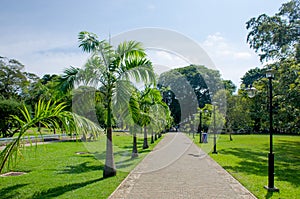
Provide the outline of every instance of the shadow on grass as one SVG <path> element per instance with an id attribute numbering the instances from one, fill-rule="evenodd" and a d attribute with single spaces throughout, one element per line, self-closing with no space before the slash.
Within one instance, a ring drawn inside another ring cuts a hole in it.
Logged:
<path id="1" fill-rule="evenodd" d="M 273 192 L 269 191 L 268 191 L 265 197 L 267 199 L 271 198 L 273 196 Z"/>
<path id="2" fill-rule="evenodd" d="M 4 188 L 0 189 L 0 197 L 4 199 L 14 198 L 20 195 L 19 194 L 17 191 L 18 188 L 21 188 L 29 184 L 18 184 L 16 185 L 11 186 Z"/>
<path id="3" fill-rule="evenodd" d="M 103 165 L 90 165 L 92 166 L 87 165 L 91 162 L 83 162 L 83 163 L 76 165 L 72 165 L 65 167 L 67 168 L 62 171 L 58 173 L 63 174 L 75 174 L 87 172 L 101 170 L 103 170 Z"/>
<path id="4" fill-rule="evenodd" d="M 86 186 L 103 180 L 105 178 L 99 178 L 97 179 L 96 179 L 84 182 L 79 183 L 75 183 L 62 186 L 60 186 L 39 192 L 33 193 L 35 194 L 31 197 L 34 199 L 43 198 L 51 198 L 59 196 L 65 193 L 71 191 L 75 191 L 73 190 L 78 189 Z"/>
<path id="5" fill-rule="evenodd" d="M 300 170 L 300 155 L 299 157 L 300 141 L 294 141 L 282 140 L 278 139 L 274 145 L 275 159 L 275 181 L 285 181 L 290 183 L 296 186 L 300 186 L 300 175 L 296 175 L 294 172 Z M 231 148 L 219 150 L 220 153 L 225 154 L 232 155 L 238 157 L 241 161 L 235 166 L 224 166 L 225 169 L 234 172 L 239 172 L 261 176 L 268 176 L 268 152 L 265 151 L 265 146 L 261 147 L 262 152 L 253 151 L 251 148 Z"/>

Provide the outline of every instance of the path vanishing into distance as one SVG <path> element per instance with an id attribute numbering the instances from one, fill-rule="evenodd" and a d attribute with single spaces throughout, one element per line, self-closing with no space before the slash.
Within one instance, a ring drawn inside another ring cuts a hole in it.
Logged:
<path id="1" fill-rule="evenodd" d="M 149 198 L 173 199 L 178 198 L 213 199 L 253 199 L 257 198 L 244 187 L 226 171 L 204 152 L 198 147 L 183 133 L 167 133 L 163 139 L 158 144 L 127 177 L 111 195 L 109 199 L 144 199 Z"/>

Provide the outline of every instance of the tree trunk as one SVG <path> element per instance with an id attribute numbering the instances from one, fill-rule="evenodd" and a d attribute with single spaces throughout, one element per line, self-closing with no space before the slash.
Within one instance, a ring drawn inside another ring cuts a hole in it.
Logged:
<path id="1" fill-rule="evenodd" d="M 153 128 L 151 131 L 151 144 L 155 143 L 154 142 L 154 134 L 153 136 L 154 132 L 153 134 Z"/>
<path id="2" fill-rule="evenodd" d="M 42 123 L 38 122 L 38 132 L 41 133 L 41 124 Z"/>
<path id="3" fill-rule="evenodd" d="M 132 154 L 131 158 L 135 158 L 138 157 L 137 142 L 136 133 L 134 127 L 133 130 L 133 145 Z"/>
<path id="4" fill-rule="evenodd" d="M 105 178 L 113 176 L 117 175 L 116 174 L 116 169 L 114 161 L 113 151 L 112 138 L 112 106 L 111 108 L 112 104 L 111 99 L 112 98 L 108 99 L 108 103 L 107 120 L 107 129 L 106 152 L 106 157 L 105 164 L 103 172 L 103 177 Z"/>
<path id="5" fill-rule="evenodd" d="M 145 149 L 149 148 L 148 144 L 147 135 L 147 129 L 145 125 L 144 130 L 144 136 L 143 149 Z"/>
<path id="6" fill-rule="evenodd" d="M 157 133 L 155 133 L 154 138 L 156 142 L 157 139 Z"/>

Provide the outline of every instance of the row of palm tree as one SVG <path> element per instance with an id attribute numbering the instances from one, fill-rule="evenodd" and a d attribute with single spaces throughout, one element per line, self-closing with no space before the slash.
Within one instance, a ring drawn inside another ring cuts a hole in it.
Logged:
<path id="1" fill-rule="evenodd" d="M 24 107 L 21 111 L 25 119 L 14 117 L 15 120 L 19 122 L 19 136 L 0 153 L 0 173 L 6 163 L 10 162 L 9 160 L 16 156 L 17 152 L 19 151 L 21 138 L 29 128 L 42 124 L 43 126 L 71 133 L 83 133 L 83 138 L 88 134 L 96 134 L 102 132 L 102 127 L 104 127 L 106 132 L 106 156 L 103 174 L 104 178 L 116 175 L 116 169 L 113 152 L 113 127 L 116 123 L 117 117 L 121 117 L 130 129 L 133 135 L 133 150 L 132 157 L 138 156 L 136 135 L 140 128 L 144 130 L 144 140 L 143 149 L 148 148 L 148 144 L 147 131 L 151 131 L 152 143 L 154 140 L 153 136 L 154 132 L 160 133 L 172 121 L 168 107 L 162 100 L 161 94 L 155 87 L 155 76 L 151 62 L 147 58 L 141 43 L 134 41 L 126 41 L 120 44 L 115 48 L 106 40 L 99 41 L 97 35 L 87 32 L 80 32 L 78 37 L 79 39 L 79 46 L 83 51 L 92 54 L 83 68 L 70 67 L 64 71 L 64 75 L 60 77 L 59 89 L 67 94 L 72 93 L 73 97 L 72 112 L 70 112 L 70 108 L 68 103 L 38 101 L 33 114 Z M 101 112 L 104 123 L 101 127 L 95 123 L 92 109 L 99 105 L 106 110 Z M 136 88 L 136 84 L 142 85 L 146 85 L 142 91 Z"/>
<path id="2" fill-rule="evenodd" d="M 171 113 L 168 107 L 162 100 L 161 94 L 159 90 L 155 88 L 151 88 L 149 84 L 143 91 L 136 90 L 132 95 L 129 101 L 129 112 L 128 116 L 131 127 L 133 134 L 133 143 L 132 158 L 139 156 L 137 150 L 136 133 L 138 128 L 142 129 L 144 134 L 143 149 L 147 149 L 149 147 L 148 142 L 148 135 L 147 131 L 151 131 L 151 143 L 154 143 L 154 140 L 157 139 L 156 135 L 159 134 L 172 123 Z M 155 139 L 153 138 L 155 134 Z"/>

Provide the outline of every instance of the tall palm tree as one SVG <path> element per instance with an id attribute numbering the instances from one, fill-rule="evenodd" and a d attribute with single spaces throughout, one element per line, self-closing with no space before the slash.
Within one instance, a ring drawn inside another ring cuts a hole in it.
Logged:
<path id="1" fill-rule="evenodd" d="M 72 67 L 66 70 L 65 74 L 62 78 L 62 84 L 63 88 L 73 88 L 75 82 L 97 87 L 98 90 L 103 93 L 106 110 L 106 133 L 107 137 L 106 148 L 106 159 L 103 173 L 103 177 L 108 177 L 116 175 L 116 169 L 113 156 L 112 135 L 113 107 L 115 110 L 119 110 L 127 104 L 132 91 L 130 88 L 130 79 L 138 82 L 142 81 L 147 82 L 155 82 L 155 77 L 151 63 L 147 58 L 144 50 L 140 42 L 131 41 L 120 43 L 115 49 L 105 40 L 99 41 L 97 35 L 87 32 L 79 32 L 79 38 L 80 46 L 84 52 L 92 53 L 90 58 L 82 70 L 80 69 Z"/>

